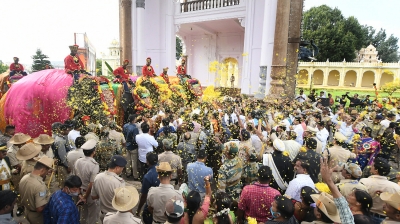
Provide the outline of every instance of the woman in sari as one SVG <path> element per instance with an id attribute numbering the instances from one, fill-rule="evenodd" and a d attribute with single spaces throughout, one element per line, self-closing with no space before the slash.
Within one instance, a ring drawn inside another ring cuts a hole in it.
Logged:
<path id="1" fill-rule="evenodd" d="M 374 140 L 371 136 L 372 129 L 368 127 L 365 127 L 362 132 L 362 137 L 359 142 L 355 142 L 354 147 L 355 153 L 358 155 L 356 159 L 362 170 L 368 165 L 372 164 L 376 155 L 379 153 L 380 149 L 380 143 Z"/>

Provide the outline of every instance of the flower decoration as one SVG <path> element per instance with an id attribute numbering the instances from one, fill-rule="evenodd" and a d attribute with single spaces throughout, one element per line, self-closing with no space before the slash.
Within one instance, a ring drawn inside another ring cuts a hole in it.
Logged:
<path id="1" fill-rule="evenodd" d="M 315 184 L 315 188 L 320 192 L 324 192 L 330 194 L 332 194 L 327 184 L 322 182 L 319 182 Z"/>
<path id="2" fill-rule="evenodd" d="M 249 217 L 247 218 L 248 224 L 258 224 L 257 220 L 255 218 Z"/>
<path id="3" fill-rule="evenodd" d="M 362 139 L 361 138 L 359 134 L 355 134 L 353 138 L 353 142 L 358 142 Z"/>

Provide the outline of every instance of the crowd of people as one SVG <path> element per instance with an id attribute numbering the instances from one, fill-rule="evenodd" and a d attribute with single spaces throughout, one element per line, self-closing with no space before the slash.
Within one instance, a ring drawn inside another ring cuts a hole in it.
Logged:
<path id="1" fill-rule="evenodd" d="M 15 132 L 15 126 L 7 126 L 4 133 L 0 138 L 0 223 L 16 223 L 14 219 L 22 218 L 33 224 L 38 223 L 157 223 L 216 223 L 220 224 L 247 223 L 400 223 L 400 176 L 390 164 L 398 162 L 396 156 L 400 143 L 400 127 L 397 121 L 400 117 L 400 102 L 381 103 L 358 99 L 357 93 L 352 97 L 346 95 L 331 104 L 332 95 L 322 92 L 318 97 L 314 92 L 307 96 L 301 89 L 295 100 L 277 99 L 226 98 L 212 102 L 196 102 L 177 109 L 165 104 L 155 110 L 129 116 L 126 124 L 119 126 L 112 121 L 103 126 L 95 121 L 77 119 L 53 123 L 51 136 L 44 134 L 32 139 L 29 135 Z M 141 181 L 140 191 L 126 181 Z M 325 105 L 323 98 L 328 98 L 329 104 Z M 350 104 L 342 103 L 346 98 L 350 100 Z"/>

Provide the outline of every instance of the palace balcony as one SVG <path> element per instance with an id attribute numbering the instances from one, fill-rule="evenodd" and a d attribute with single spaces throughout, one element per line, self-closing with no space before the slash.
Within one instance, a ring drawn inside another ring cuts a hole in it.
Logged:
<path id="1" fill-rule="evenodd" d="M 193 1 L 187 1 L 180 3 L 180 12 L 182 13 L 198 11 L 218 8 L 227 7 L 238 5 L 240 4 L 240 0 L 195 0 Z"/>
<path id="2" fill-rule="evenodd" d="M 175 24 L 195 23 L 199 22 L 219 20 L 226 19 L 238 19 L 242 21 L 246 16 L 246 6 L 247 4 L 245 0 L 186 0 L 182 0 L 175 3 Z"/>

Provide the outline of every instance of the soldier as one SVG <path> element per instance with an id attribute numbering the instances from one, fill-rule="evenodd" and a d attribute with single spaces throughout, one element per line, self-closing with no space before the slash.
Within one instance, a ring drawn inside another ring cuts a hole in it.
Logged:
<path id="1" fill-rule="evenodd" d="M 100 218 L 103 222 L 104 215 L 110 212 L 117 212 L 117 209 L 113 208 L 112 201 L 114 197 L 115 189 L 126 186 L 124 179 L 119 176 L 122 172 L 127 164 L 127 160 L 123 157 L 119 155 L 115 155 L 110 159 L 108 166 L 108 170 L 97 175 L 94 181 L 91 193 L 92 200 L 100 199 L 100 207 L 101 213 Z"/>
<path id="2" fill-rule="evenodd" d="M 16 155 L 17 159 L 18 159 L 22 161 L 22 166 L 20 174 L 21 178 L 27 174 L 31 173 L 34 169 L 35 163 L 36 165 L 36 159 L 35 161 L 34 157 L 38 156 L 41 151 L 41 146 L 33 143 L 27 143 L 18 150 Z"/>
<path id="3" fill-rule="evenodd" d="M 167 217 L 165 215 L 165 206 L 167 202 L 170 198 L 177 197 L 177 199 L 183 201 L 182 194 L 180 191 L 174 189 L 174 188 L 170 183 L 172 175 L 172 168 L 168 162 L 160 162 L 160 165 L 156 167 L 156 171 L 157 171 L 160 182 L 160 187 L 153 187 L 149 190 L 147 198 L 148 209 L 153 215 L 153 223 L 164 223 L 167 221 Z"/>
<path id="4" fill-rule="evenodd" d="M 115 189 L 115 195 L 112 201 L 112 207 L 119 212 L 113 213 L 111 212 L 107 213 L 103 223 L 106 224 L 116 223 L 137 224 L 141 223 L 140 219 L 134 217 L 131 211 L 137 204 L 139 199 L 139 196 L 136 188 L 129 186 L 125 187 L 122 187 Z"/>
<path id="5" fill-rule="evenodd" d="M 5 190 L 10 190 L 11 188 L 11 164 L 9 158 L 6 156 L 7 152 L 7 147 L 5 143 L 0 145 L 0 191 Z"/>
<path id="6" fill-rule="evenodd" d="M 53 151 L 51 148 L 52 144 L 54 143 L 54 139 L 50 136 L 46 134 L 40 134 L 38 138 L 33 139 L 33 142 L 41 146 L 41 151 L 39 154 L 39 158 L 46 156 L 50 158 L 54 159 L 54 156 Z M 59 184 L 56 180 L 56 177 L 50 174 L 48 174 L 46 178 L 45 183 L 48 184 L 50 180 L 50 186 L 49 190 L 52 194 L 53 193 L 61 188 L 59 188 Z M 55 166 L 52 167 L 55 168 Z"/>
<path id="7" fill-rule="evenodd" d="M 67 153 L 70 151 L 70 147 L 67 140 L 68 131 L 67 126 L 61 123 L 54 123 L 52 126 L 55 141 L 54 142 L 53 146 L 54 158 L 57 159 L 58 182 L 60 184 L 64 183 L 67 176 L 71 171 L 71 168 L 68 167 L 67 157 Z"/>
<path id="8" fill-rule="evenodd" d="M 48 190 L 45 183 L 43 181 L 53 164 L 53 159 L 44 156 L 35 164 L 34 169 L 31 173 L 26 175 L 22 178 L 19 186 L 19 190 L 21 199 L 21 204 L 25 207 L 25 211 L 26 219 L 32 224 L 40 224 L 44 223 L 43 218 L 42 212 L 48 202 L 49 197 Z"/>
<path id="9" fill-rule="evenodd" d="M 228 193 L 233 200 L 239 199 L 240 193 L 242 188 L 241 177 L 242 179 L 243 168 L 242 161 L 237 157 L 238 151 L 238 146 L 234 143 L 230 142 L 225 149 L 225 154 L 226 158 L 223 164 L 220 168 L 218 172 L 218 191 L 222 191 Z"/>
<path id="10" fill-rule="evenodd" d="M 81 147 L 86 158 L 81 158 L 76 161 L 74 169 L 74 174 L 80 177 L 82 181 L 81 192 L 83 196 L 83 200 L 87 202 L 82 206 L 81 217 L 81 223 L 85 223 L 90 224 L 97 223 L 99 220 L 100 208 L 99 203 L 97 199 L 93 199 L 90 197 L 94 180 L 99 171 L 99 165 L 93 158 L 95 154 L 96 145 L 96 141 L 94 139 L 90 139 L 85 143 Z"/>
<path id="11" fill-rule="evenodd" d="M 9 167 L 12 169 L 11 174 L 12 172 L 12 176 L 11 180 L 16 190 L 17 188 L 18 190 L 18 185 L 21 179 L 20 175 L 19 174 L 21 170 L 22 165 L 22 161 L 21 161 L 16 158 L 16 154 L 19 149 L 24 145 L 31 139 L 31 137 L 22 133 L 17 133 L 10 139 L 9 144 L 13 145 L 8 149 L 7 154 L 7 156 L 9 159 L 12 167 Z"/>

